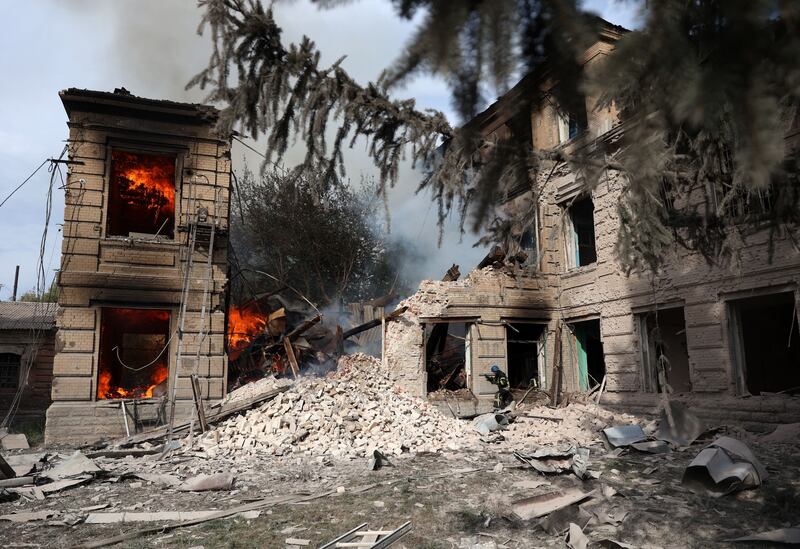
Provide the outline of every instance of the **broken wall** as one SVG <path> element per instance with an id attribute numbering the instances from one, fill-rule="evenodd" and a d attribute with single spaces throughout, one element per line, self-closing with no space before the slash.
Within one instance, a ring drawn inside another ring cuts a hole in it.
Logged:
<path id="1" fill-rule="evenodd" d="M 412 394 L 422 397 L 426 397 L 427 379 L 425 357 L 424 323 L 445 321 L 467 323 L 470 327 L 469 332 L 467 386 L 478 399 L 490 406 L 497 388 L 482 376 L 490 373 L 491 366 L 496 364 L 506 371 L 508 366 L 506 352 L 507 347 L 506 320 L 534 318 L 547 325 L 552 311 L 552 303 L 540 290 L 538 280 L 531 278 L 524 279 L 508 275 L 501 269 L 488 267 L 470 272 L 463 280 L 451 282 L 435 281 L 423 281 L 418 292 L 398 305 L 410 308 L 396 320 L 387 324 L 386 364 L 394 381 Z M 552 345 L 552 334 L 548 333 L 546 346 Z"/>

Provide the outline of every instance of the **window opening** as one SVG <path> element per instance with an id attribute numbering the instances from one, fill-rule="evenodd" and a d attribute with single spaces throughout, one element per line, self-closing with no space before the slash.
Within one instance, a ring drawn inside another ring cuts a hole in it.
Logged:
<path id="1" fill-rule="evenodd" d="M 169 367 L 170 310 L 120 308 L 103 308 L 101 319 L 99 365 L 97 393 L 97 399 L 144 398 L 151 398 L 166 395 Z"/>
<path id="2" fill-rule="evenodd" d="M 571 268 L 589 265 L 597 261 L 594 220 L 594 206 L 591 198 L 587 197 L 576 201 L 568 209 L 571 226 L 572 240 L 567 247 L 568 255 L 568 261 Z"/>
<path id="3" fill-rule="evenodd" d="M 107 235 L 112 236 L 159 235 L 170 239 L 174 238 L 175 212 L 175 190 L 176 158 L 175 154 L 158 154 L 113 150 L 111 154 L 110 182 L 107 218 Z"/>
<path id="4" fill-rule="evenodd" d="M 570 324 L 576 350 L 578 367 L 578 380 L 581 391 L 587 391 L 601 383 L 606 372 L 599 319 L 576 322 Z"/>
<path id="5" fill-rule="evenodd" d="M 467 342 L 469 330 L 469 324 L 461 322 L 451 323 L 432 323 L 425 326 L 425 354 L 427 378 L 427 389 L 429 393 L 441 390 L 457 390 L 466 387 L 467 381 Z"/>
<path id="6" fill-rule="evenodd" d="M 541 386 L 540 368 L 544 368 L 545 363 L 544 354 L 544 341 L 546 324 L 514 323 L 506 326 L 508 375 L 510 385 L 512 389 L 524 389 Z"/>
<path id="7" fill-rule="evenodd" d="M 21 366 L 21 359 L 20 355 L 13 353 L 0 353 L 0 389 L 13 390 L 17 389 L 19 385 Z"/>
<path id="8" fill-rule="evenodd" d="M 639 315 L 644 386 L 645 391 L 656 392 L 661 390 L 658 374 L 658 359 L 663 356 L 664 372 L 666 382 L 675 393 L 683 393 L 692 391 L 686 334 L 684 311 L 683 307 L 673 307 L 644 313 Z"/>
<path id="9" fill-rule="evenodd" d="M 779 293 L 737 300 L 732 300 L 729 304 L 733 319 L 732 326 L 732 341 L 734 345 L 734 360 L 739 380 L 739 388 L 742 393 L 744 389 L 754 395 L 765 393 L 782 392 L 790 394 L 800 394 L 800 331 L 798 326 L 794 292 Z"/>

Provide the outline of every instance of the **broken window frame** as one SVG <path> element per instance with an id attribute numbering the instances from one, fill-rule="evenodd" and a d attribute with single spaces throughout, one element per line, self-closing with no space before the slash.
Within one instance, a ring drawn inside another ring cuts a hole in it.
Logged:
<path id="1" fill-rule="evenodd" d="M 556 104 L 554 99 L 551 103 L 555 113 L 556 127 L 556 146 L 559 147 L 568 143 L 579 137 L 588 130 L 588 113 L 586 109 L 585 99 L 570 106 L 574 109 L 569 111 L 567 106 L 563 107 Z"/>
<path id="2" fill-rule="evenodd" d="M 531 224 L 524 228 L 518 239 L 518 243 L 520 250 L 526 254 L 527 256 L 523 264 L 524 267 L 536 267 L 539 263 L 539 250 L 538 225 L 536 217 Z"/>
<path id="3" fill-rule="evenodd" d="M 780 294 L 792 294 L 794 301 L 795 323 L 800 323 L 800 297 L 794 284 L 756 290 L 747 290 L 730 294 L 725 296 L 726 334 L 730 356 L 732 384 L 736 395 L 741 396 L 751 395 L 747 381 L 747 369 L 745 352 L 745 341 L 741 318 L 741 305 L 747 300 L 768 297 Z"/>
<path id="4" fill-rule="evenodd" d="M 593 321 L 598 322 L 598 335 L 601 347 L 603 343 L 602 320 L 600 316 L 592 316 L 567 319 L 564 321 L 568 329 L 570 360 L 575 368 L 575 375 L 579 391 L 584 392 L 591 390 L 589 370 L 588 353 L 584 350 L 586 357 L 586 366 L 585 375 L 581 368 L 580 360 L 582 344 L 579 349 L 579 339 L 575 325 Z M 605 362 L 605 349 L 603 349 L 602 354 L 604 365 L 605 375 L 609 374 Z M 598 384 L 602 384 L 602 379 L 595 380 Z"/>
<path id="5" fill-rule="evenodd" d="M 675 303 L 660 304 L 656 307 L 638 309 L 633 311 L 636 322 L 636 327 L 638 330 L 640 363 L 640 387 L 643 392 L 656 393 L 659 391 L 659 386 L 657 374 L 657 367 L 655 361 L 657 358 L 654 353 L 655 349 L 655 344 L 651 342 L 647 322 L 649 317 L 664 311 L 671 311 L 680 308 L 684 319 L 684 337 L 686 333 L 685 304 L 681 302 Z M 692 376 L 691 364 L 690 362 L 689 374 L 690 380 Z"/>
<path id="6" fill-rule="evenodd" d="M 15 376 L 11 374 L 0 376 L 0 380 L 7 378 L 10 380 L 15 377 L 16 381 L 13 387 L 6 387 L 0 384 L 0 392 L 15 392 L 20 388 L 22 380 L 22 355 L 14 352 L 0 352 L 0 371 L 4 370 L 8 366 L 12 366 L 16 363 L 16 374 Z M 16 357 L 16 360 L 15 360 L 11 357 Z"/>
<path id="7" fill-rule="evenodd" d="M 548 356 L 547 341 L 549 330 L 549 321 L 544 319 L 532 319 L 504 318 L 502 321 L 506 328 L 505 346 L 506 350 L 507 375 L 511 378 L 509 356 L 510 358 L 509 347 L 509 334 L 509 330 L 513 331 L 515 329 L 510 325 L 521 324 L 530 324 L 543 327 L 539 340 L 528 340 L 535 341 L 537 348 L 536 354 L 537 358 L 537 377 L 540 389 L 547 388 L 547 360 Z"/>
<path id="8" fill-rule="evenodd" d="M 104 179 L 106 183 L 102 223 L 102 229 L 104 238 L 112 240 L 129 240 L 130 236 L 110 234 L 109 225 L 109 219 L 111 195 L 110 191 L 112 183 L 113 151 L 121 151 L 135 154 L 170 155 L 175 157 L 174 200 L 174 207 L 172 229 L 172 238 L 165 236 L 163 229 L 159 235 L 142 233 L 137 234 L 137 239 L 150 239 L 161 242 L 177 242 L 182 213 L 181 203 L 184 163 L 185 158 L 189 151 L 187 147 L 178 144 L 110 138 L 106 146 L 105 170 Z"/>
<path id="9" fill-rule="evenodd" d="M 597 238 L 596 225 L 594 213 L 595 210 L 593 197 L 589 194 L 578 194 L 567 203 L 562 205 L 565 210 L 565 217 L 566 221 L 564 233 L 565 251 L 565 257 L 568 270 L 574 270 L 595 265 L 598 261 L 597 246 Z M 580 240 L 573 214 L 575 205 L 587 200 L 592 203 L 592 241 L 594 252 L 594 260 L 581 265 L 580 252 Z"/>
<path id="10" fill-rule="evenodd" d="M 422 329 L 423 338 L 422 353 L 422 366 L 425 377 L 425 394 L 431 393 L 428 389 L 428 367 L 429 361 L 427 348 L 429 339 L 427 332 L 428 325 L 449 324 L 465 324 L 464 348 L 465 356 L 464 361 L 465 383 L 464 387 L 471 388 L 473 380 L 472 363 L 472 355 L 473 343 L 472 339 L 475 335 L 476 325 L 479 319 L 472 317 L 467 318 L 428 318 L 421 320 L 420 325 Z M 480 338 L 479 333 L 476 337 Z"/>

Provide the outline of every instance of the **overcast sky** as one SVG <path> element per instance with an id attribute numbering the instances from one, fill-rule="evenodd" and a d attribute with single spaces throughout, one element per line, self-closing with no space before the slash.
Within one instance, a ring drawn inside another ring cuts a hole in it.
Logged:
<path id="1" fill-rule="evenodd" d="M 24 2 L 0 1 L 0 19 L 5 23 L 0 38 L 0 123 L 0 201 L 45 159 L 59 154 L 67 137 L 66 116 L 57 95 L 60 89 L 74 87 L 111 91 L 120 85 L 140 96 L 199 102 L 204 94 L 197 90 L 184 91 L 184 85 L 207 61 L 209 50 L 208 38 L 196 36 L 200 13 L 194 0 L 29 0 Z M 398 54 L 414 26 L 395 17 L 387 0 L 361 0 L 333 10 L 318 10 L 305 0 L 276 4 L 275 15 L 284 30 L 284 42 L 297 41 L 305 34 L 312 38 L 323 52 L 323 65 L 347 54 L 344 66 L 361 83 L 374 79 Z M 423 261 L 407 267 L 413 278 L 439 278 L 452 263 L 460 263 L 462 272 L 469 271 L 486 252 L 471 247 L 477 237 L 467 233 L 461 243 L 454 219 L 448 224 L 443 247 L 437 248 L 436 209 L 428 195 L 414 195 L 421 176 L 409 166 L 401 172 L 399 184 L 390 194 L 392 235 L 414 242 Z M 10 299 L 15 265 L 21 265 L 20 294 L 34 286 L 36 261 L 45 218 L 45 201 L 49 176 L 44 168 L 0 209 L 0 300 Z M 455 124 L 445 84 L 429 78 L 419 78 L 396 95 L 416 98 L 418 106 L 442 109 Z M 635 27 L 635 2 L 611 0 L 585 0 L 588 8 L 614 23 L 631 28 Z M 45 260 L 49 281 L 58 265 L 64 191 L 56 189 Z M 362 173 L 372 173 L 365 152 L 355 149 L 346 155 L 350 177 L 357 181 Z M 257 166 L 260 159 L 239 145 L 234 147 L 234 169 L 240 169 L 245 158 L 251 166 Z M 285 160 L 288 165 L 300 159 L 303 153 L 295 148 Z"/>

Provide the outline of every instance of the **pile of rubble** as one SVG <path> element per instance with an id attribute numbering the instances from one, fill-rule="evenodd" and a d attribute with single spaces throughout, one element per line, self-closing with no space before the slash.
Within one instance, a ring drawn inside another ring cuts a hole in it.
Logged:
<path id="1" fill-rule="evenodd" d="M 454 451 L 477 442 L 477 437 L 469 424 L 447 417 L 434 407 L 397 389 L 375 358 L 360 354 L 341 357 L 336 371 L 324 377 L 302 377 L 287 391 L 258 407 L 222 423 L 196 441 L 209 456 L 246 455 L 281 455 L 296 453 L 311 456 L 328 456 L 339 459 L 371 456 L 376 449 L 387 455 L 399 455 L 403 452 L 434 452 L 446 449 Z"/>
<path id="2" fill-rule="evenodd" d="M 603 428 L 617 424 L 636 424 L 640 419 L 633 415 L 612 411 L 590 402 L 585 403 L 573 402 L 566 406 L 554 409 L 546 405 L 530 406 L 520 406 L 514 413 L 515 421 L 502 433 L 508 445 L 515 448 L 530 446 L 542 446 L 566 443 L 582 446 L 588 446 L 601 442 L 601 432 Z M 650 432 L 655 429 L 655 420 L 644 428 Z"/>

